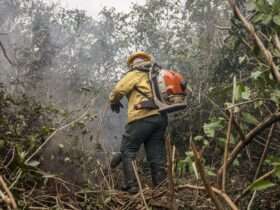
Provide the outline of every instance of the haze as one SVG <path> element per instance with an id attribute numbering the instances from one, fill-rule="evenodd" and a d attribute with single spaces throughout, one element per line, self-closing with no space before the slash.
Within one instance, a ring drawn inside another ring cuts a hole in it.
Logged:
<path id="1" fill-rule="evenodd" d="M 134 3 L 140 4 L 144 4 L 146 0 L 117 0 L 119 1 L 113 0 L 43 0 L 46 2 L 60 2 L 62 6 L 66 8 L 77 9 L 85 10 L 86 11 L 88 15 L 96 17 L 98 16 L 98 14 L 103 7 L 114 7 L 117 9 L 115 10 L 126 12 L 124 11 L 129 11 L 129 10 L 133 4 Z"/>

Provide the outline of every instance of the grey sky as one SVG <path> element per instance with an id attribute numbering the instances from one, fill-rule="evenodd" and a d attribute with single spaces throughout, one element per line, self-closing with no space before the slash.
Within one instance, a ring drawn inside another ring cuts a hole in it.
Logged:
<path id="1" fill-rule="evenodd" d="M 50 2 L 60 2 L 63 7 L 68 8 L 74 9 L 75 8 L 79 9 L 86 10 L 88 15 L 94 16 L 96 17 L 97 16 L 99 11 L 105 6 L 110 7 L 114 7 L 119 11 L 129 11 L 130 7 L 131 7 L 132 3 L 144 4 L 146 0 L 45 0 L 43 1 Z"/>

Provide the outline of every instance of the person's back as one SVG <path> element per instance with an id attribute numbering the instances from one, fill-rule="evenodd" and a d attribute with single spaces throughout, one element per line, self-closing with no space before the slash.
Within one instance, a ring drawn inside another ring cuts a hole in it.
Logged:
<path id="1" fill-rule="evenodd" d="M 112 104 L 117 103 L 122 96 L 126 96 L 128 100 L 128 123 L 153 115 L 157 115 L 159 114 L 157 109 L 137 109 L 135 106 L 148 99 L 139 92 L 140 91 L 148 96 L 152 98 L 152 94 L 151 87 L 149 82 L 149 78 L 148 73 L 140 70 L 135 69 L 135 70 L 130 71 L 127 73 L 125 75 L 117 84 L 113 89 L 110 95 L 110 103 Z"/>
<path id="2" fill-rule="evenodd" d="M 126 126 L 121 145 L 121 158 L 123 165 L 123 170 L 125 185 L 123 189 L 129 192 L 134 193 L 138 191 L 137 183 L 135 177 L 132 165 L 132 161 L 135 160 L 137 153 L 142 143 L 143 145 L 144 143 L 147 159 L 150 163 L 151 168 L 152 180 L 155 186 L 161 183 L 165 178 L 165 155 L 164 136 L 167 125 L 167 117 L 158 113 L 158 109 L 155 107 L 147 105 L 148 98 L 152 97 L 152 93 L 148 73 L 138 67 L 143 63 L 151 62 L 151 56 L 143 52 L 138 52 L 129 57 L 128 63 L 130 70 L 117 84 L 112 91 L 109 98 L 112 110 L 118 113 L 121 105 L 120 101 L 123 96 L 126 96 L 128 100 L 128 123 Z"/>

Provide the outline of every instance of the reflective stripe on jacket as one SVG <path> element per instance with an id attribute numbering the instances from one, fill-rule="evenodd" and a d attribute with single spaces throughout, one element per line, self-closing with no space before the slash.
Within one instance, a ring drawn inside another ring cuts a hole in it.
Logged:
<path id="1" fill-rule="evenodd" d="M 137 120 L 150 116 L 159 114 L 158 110 L 156 109 L 151 110 L 145 109 L 136 110 L 134 105 L 136 105 L 148 99 L 146 99 L 146 98 L 134 89 L 135 85 L 141 91 L 145 93 L 149 96 L 152 97 L 152 93 L 151 88 L 149 81 L 149 77 L 147 72 L 145 72 L 137 70 L 134 70 L 129 72 L 116 84 L 109 96 L 110 103 L 116 103 L 121 100 L 122 96 L 126 96 L 128 100 L 128 123 Z"/>

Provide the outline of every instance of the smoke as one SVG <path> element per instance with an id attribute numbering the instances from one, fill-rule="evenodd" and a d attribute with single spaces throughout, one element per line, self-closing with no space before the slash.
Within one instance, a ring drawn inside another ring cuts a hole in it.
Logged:
<path id="1" fill-rule="evenodd" d="M 0 55 L 1 68 L 0 75 L 0 82 L 6 85 L 13 94 L 23 94 L 35 98 L 43 104 L 54 107 L 62 113 L 56 121 L 58 127 L 78 117 L 89 108 L 89 113 L 87 117 L 77 124 L 58 133 L 47 146 L 43 153 L 42 160 L 42 167 L 55 173 L 62 172 L 68 175 L 76 165 L 85 175 L 90 173 L 90 169 L 94 165 L 92 161 L 97 158 L 105 161 L 109 157 L 111 152 L 119 150 L 121 136 L 126 119 L 124 111 L 119 115 L 114 114 L 109 110 L 107 101 L 110 87 L 120 74 L 113 69 L 120 69 L 118 58 L 118 45 L 112 38 L 114 27 L 111 18 L 104 17 L 98 20 L 88 17 L 84 11 L 65 9 L 56 4 L 47 4 L 41 1 L 9 0 L 0 0 L 0 40 L 3 44 L 10 58 L 14 61 L 15 65 L 10 65 L 4 57 Z M 96 103 L 89 107 L 90 101 L 95 98 Z"/>

